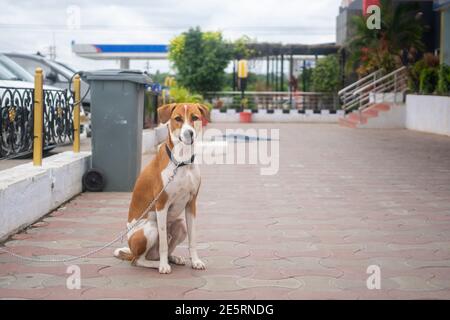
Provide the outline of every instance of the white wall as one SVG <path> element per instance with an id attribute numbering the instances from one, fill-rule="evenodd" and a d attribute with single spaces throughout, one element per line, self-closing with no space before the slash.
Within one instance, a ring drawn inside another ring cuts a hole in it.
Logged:
<path id="1" fill-rule="evenodd" d="M 406 100 L 406 121 L 405 125 L 407 129 L 439 134 L 450 135 L 450 97 L 423 95 L 407 95 Z"/>
<path id="2" fill-rule="evenodd" d="M 158 145 L 167 139 L 168 132 L 167 127 L 168 126 L 162 125 L 158 126 L 153 129 L 149 129 L 143 130 L 142 145 L 142 153 L 144 154 L 148 152 L 155 152 Z"/>
<path id="3" fill-rule="evenodd" d="M 29 163 L 11 168 L 6 170 L 0 171 L 0 240 L 4 239 L 11 234 L 24 227 L 32 223 L 70 199 L 82 191 L 82 176 L 90 166 L 91 152 L 81 152 L 77 154 L 70 151 L 62 153 L 43 159 L 43 163 L 42 167 L 34 167 L 32 163 Z"/>

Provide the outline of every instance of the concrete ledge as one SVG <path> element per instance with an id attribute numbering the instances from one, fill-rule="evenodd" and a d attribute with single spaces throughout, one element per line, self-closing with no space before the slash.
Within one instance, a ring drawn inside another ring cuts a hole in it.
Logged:
<path id="1" fill-rule="evenodd" d="M 35 167 L 30 163 L 22 165 L 6 170 L 0 171 L 0 241 L 24 227 L 28 226 L 43 216 L 78 194 L 82 192 L 82 176 L 90 166 L 91 156 L 91 152 L 81 152 L 77 154 L 70 151 L 62 153 L 43 159 L 43 163 L 42 167 Z"/>
<path id="2" fill-rule="evenodd" d="M 277 109 L 272 113 L 267 113 L 267 110 L 258 110 L 258 112 L 252 114 L 252 122 L 257 123 L 284 122 L 303 123 L 337 123 L 340 117 L 344 115 L 344 111 L 338 110 L 336 114 L 332 114 L 327 110 L 321 110 L 321 113 L 314 113 L 313 110 L 306 110 L 305 113 L 299 113 L 296 111 L 292 111 L 289 113 L 283 113 L 282 110 Z M 224 113 L 214 108 L 211 112 L 211 118 L 212 122 L 232 122 L 236 123 L 240 121 L 238 112 L 233 109 L 229 109 Z"/>

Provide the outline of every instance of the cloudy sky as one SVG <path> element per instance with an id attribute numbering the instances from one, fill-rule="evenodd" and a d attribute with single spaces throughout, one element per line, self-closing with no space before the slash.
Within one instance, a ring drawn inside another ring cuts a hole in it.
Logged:
<path id="1" fill-rule="evenodd" d="M 77 57 L 71 52 L 71 42 L 82 43 L 113 44 L 167 44 L 171 38 L 193 26 L 199 26 L 204 30 L 223 31 L 224 37 L 231 40 L 246 35 L 259 41 L 269 41 L 287 43 L 310 43 L 335 42 L 335 21 L 340 1 L 336 0 L 180 0 L 132 0 L 60 1 L 42 0 L 36 1 L 14 0 L 0 0 L 0 52 L 11 52 L 34 53 L 38 51 L 46 53 L 51 45 L 55 44 L 57 59 L 70 64 L 79 69 L 84 70 L 102 68 L 118 67 L 118 61 L 94 61 Z M 151 72 L 157 70 L 166 71 L 170 68 L 168 62 L 150 61 L 148 66 Z M 145 68 L 148 64 L 144 61 L 131 62 L 131 68 Z M 79 26 L 73 13 L 79 11 Z"/>

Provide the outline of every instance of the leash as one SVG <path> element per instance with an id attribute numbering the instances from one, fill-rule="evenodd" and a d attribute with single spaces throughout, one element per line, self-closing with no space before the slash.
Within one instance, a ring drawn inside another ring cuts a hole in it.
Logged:
<path id="1" fill-rule="evenodd" d="M 136 221 L 129 227 L 125 230 L 119 233 L 119 235 L 111 241 L 100 247 L 81 255 L 68 258 L 55 258 L 47 259 L 33 258 L 17 254 L 2 247 L 0 247 L 0 251 L 7 253 L 11 255 L 20 260 L 28 261 L 32 262 L 55 263 L 62 263 L 74 261 L 80 259 L 85 258 L 101 251 L 109 247 L 123 238 L 126 234 L 137 226 L 137 225 L 150 210 L 154 205 L 161 195 L 166 189 L 168 185 L 172 182 L 176 174 L 178 169 L 181 165 L 181 163 L 176 163 L 176 165 L 171 176 L 168 179 L 167 183 L 153 200 L 143 212 L 137 221 Z"/>

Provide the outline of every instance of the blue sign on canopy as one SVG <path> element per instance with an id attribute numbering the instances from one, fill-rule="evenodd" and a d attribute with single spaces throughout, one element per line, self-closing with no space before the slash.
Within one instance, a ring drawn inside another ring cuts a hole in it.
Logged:
<path id="1" fill-rule="evenodd" d="M 154 45 L 138 44 L 132 45 L 98 44 L 94 44 L 94 45 L 98 52 L 109 53 L 168 53 L 168 45 Z"/>

